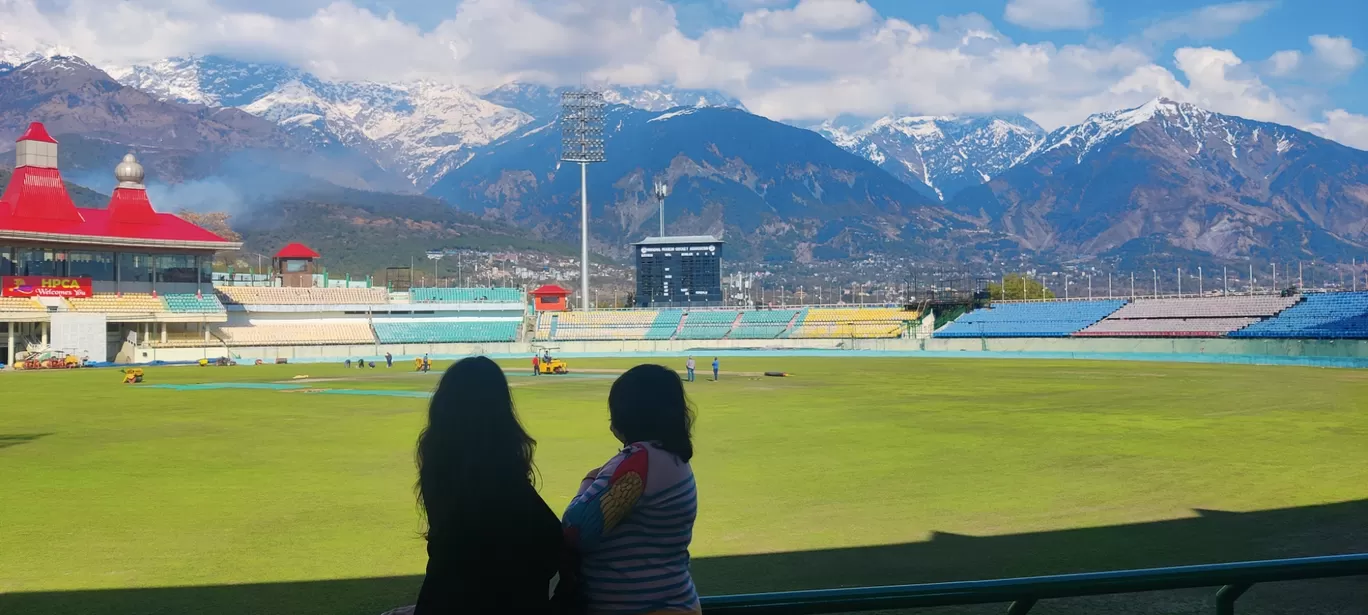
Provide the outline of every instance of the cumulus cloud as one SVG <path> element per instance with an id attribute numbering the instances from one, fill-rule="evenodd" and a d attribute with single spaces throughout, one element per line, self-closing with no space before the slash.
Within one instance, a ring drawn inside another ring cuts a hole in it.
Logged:
<path id="1" fill-rule="evenodd" d="M 1292 75 L 1301 65 L 1301 53 L 1296 50 L 1284 50 L 1273 53 L 1266 62 L 1267 67 L 1266 69 L 1269 74 L 1280 77 Z"/>
<path id="2" fill-rule="evenodd" d="M 1324 113 L 1322 121 L 1316 122 L 1308 126 L 1309 130 L 1347 145 L 1368 151 L 1368 116 L 1353 114 L 1341 109 L 1334 109 Z"/>
<path id="3" fill-rule="evenodd" d="M 982 15 L 947 16 L 926 24 L 881 16 L 864 0 L 710 0 L 748 9 L 731 24 L 688 35 L 681 31 L 674 5 L 661 0 L 461 0 L 448 15 L 424 28 L 393 14 L 339 0 L 302 0 L 285 14 L 254 8 L 265 0 L 124 0 L 117 3 L 76 0 L 54 5 L 47 0 L 0 0 L 0 39 L 6 45 L 29 51 L 60 43 L 71 52 L 106 67 L 149 62 L 176 55 L 221 53 L 243 59 L 288 62 L 328 79 L 393 81 L 428 78 L 483 89 L 516 80 L 549 84 L 600 83 L 715 88 L 740 99 L 749 109 L 777 120 L 818 121 L 842 115 L 1024 113 L 1047 128 L 1080 121 L 1089 114 L 1137 105 L 1157 96 L 1191 101 L 1218 111 L 1307 127 L 1334 138 L 1361 139 L 1361 115 L 1280 95 L 1259 76 L 1296 75 L 1312 64 L 1344 72 L 1360 66 L 1363 57 L 1347 38 L 1312 36 L 1308 51 L 1287 50 L 1262 61 L 1247 62 L 1230 50 L 1195 46 L 1178 49 L 1169 70 L 1142 36 L 1116 44 L 1094 39 L 1078 45 L 1013 41 Z M 1068 9 L 1056 14 L 1098 18 L 1091 3 L 1032 0 L 1012 3 L 1018 22 L 1025 7 Z M 1234 24 L 1262 4 L 1229 3 L 1197 11 L 1214 24 Z M 1187 29 L 1181 36 L 1208 36 L 1220 29 Z"/>
<path id="4" fill-rule="evenodd" d="M 1235 33 L 1241 25 L 1261 17 L 1276 4 L 1271 1 L 1239 1 L 1201 7 L 1175 17 L 1157 22 L 1143 30 L 1142 37 L 1151 41 L 1160 42 L 1183 38 L 1188 38 L 1200 41 L 1218 39 Z"/>
<path id="5" fill-rule="evenodd" d="M 1086 29 L 1101 23 L 1101 13 L 1092 0 L 1009 0 L 1006 6 L 1004 17 L 1008 22 L 1032 29 L 1050 30 Z"/>
<path id="6" fill-rule="evenodd" d="M 1332 69 L 1344 73 L 1352 72 L 1362 64 L 1364 57 L 1363 52 L 1355 48 L 1350 39 L 1343 37 L 1335 37 L 1322 34 L 1309 36 L 1309 42 L 1317 59 Z"/>

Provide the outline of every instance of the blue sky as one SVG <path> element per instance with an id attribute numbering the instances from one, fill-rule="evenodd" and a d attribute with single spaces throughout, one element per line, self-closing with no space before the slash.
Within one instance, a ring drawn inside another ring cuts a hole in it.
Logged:
<path id="1" fill-rule="evenodd" d="M 212 54 L 295 65 L 326 79 L 391 81 L 432 80 L 483 90 L 516 80 L 551 85 L 589 83 L 716 90 L 741 100 L 753 112 L 778 120 L 814 123 L 837 117 L 871 120 L 888 115 L 1021 113 L 1048 129 L 1084 120 L 1089 114 L 1136 106 L 1158 96 L 1182 100 L 1218 112 L 1294 126 L 1368 150 L 1368 0 L 1231 0 L 1212 2 L 1084 0 L 455 0 L 8 0 L 0 5 L 0 51 L 10 58 L 57 48 L 113 69 L 188 54 Z"/>
<path id="2" fill-rule="evenodd" d="M 1151 48 L 1157 64 L 1176 70 L 1173 54 L 1180 47 L 1198 45 L 1228 49 L 1245 59 L 1264 59 L 1281 50 L 1307 50 L 1309 36 L 1317 34 L 1346 37 L 1361 44 L 1368 44 L 1368 0 L 1273 0 L 1243 3 L 1263 6 L 1261 15 L 1226 30 L 1220 29 L 1208 35 L 1181 35 L 1154 44 Z M 1096 0 L 1093 4 L 1101 16 L 1095 26 L 1077 29 L 1040 29 L 1020 26 L 1004 18 L 1007 0 L 868 0 L 868 4 L 884 17 L 900 19 L 919 24 L 933 24 L 943 17 L 975 12 L 989 19 L 1007 38 L 1020 43 L 1086 44 L 1091 41 L 1125 42 L 1143 38 L 1147 28 L 1163 22 L 1180 21 L 1200 7 L 1242 3 L 1203 3 L 1179 0 Z M 759 8 L 784 9 L 797 3 L 783 0 L 670 0 L 677 10 L 681 31 L 696 37 L 713 28 L 735 27 L 745 11 Z M 1368 114 L 1368 77 L 1360 74 L 1355 78 L 1315 84 L 1338 106 Z"/>

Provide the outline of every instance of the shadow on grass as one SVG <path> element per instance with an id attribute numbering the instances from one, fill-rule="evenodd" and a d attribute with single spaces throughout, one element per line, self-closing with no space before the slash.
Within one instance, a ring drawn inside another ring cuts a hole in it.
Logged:
<path id="1" fill-rule="evenodd" d="M 1361 552 L 1368 550 L 1368 500 L 1246 513 L 1198 511 L 1195 517 L 1155 522 L 1022 534 L 979 537 L 937 533 L 926 542 L 814 551 L 698 558 L 694 563 L 695 579 L 704 595 L 991 578 Z M 378 615 L 389 608 L 411 603 L 421 582 L 420 576 L 193 587 L 14 593 L 0 596 L 0 615 L 88 614 L 93 615 L 304 615 Z M 1258 585 L 1239 601 L 1239 614 L 1315 613 L 1319 615 L 1368 615 L 1368 578 L 1357 578 Z M 1190 613 L 1207 611 L 1214 589 L 1044 601 L 1032 613 L 1081 615 L 1087 613 Z M 1004 605 L 926 610 L 922 613 L 1002 613 Z"/>
<path id="2" fill-rule="evenodd" d="M 53 434 L 51 433 L 39 433 L 37 434 L 0 434 L 0 449 L 3 449 L 28 443 Z"/>

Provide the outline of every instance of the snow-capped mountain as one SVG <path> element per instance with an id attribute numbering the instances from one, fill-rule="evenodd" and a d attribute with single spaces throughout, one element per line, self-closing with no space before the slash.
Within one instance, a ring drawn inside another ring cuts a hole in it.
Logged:
<path id="1" fill-rule="evenodd" d="M 666 85 L 648 86 L 609 86 L 602 89 L 605 101 L 610 104 L 619 104 L 647 111 L 664 111 L 680 107 L 727 107 L 745 110 L 745 106 L 737 99 L 714 90 L 684 89 Z M 540 120 L 554 119 L 559 110 L 560 94 L 570 88 L 554 88 L 541 85 L 515 82 L 492 89 L 484 94 L 484 98 L 499 105 L 520 110 Z"/>
<path id="2" fill-rule="evenodd" d="M 1022 116 L 931 117 L 927 116 L 890 117 L 882 118 L 866 126 L 853 129 L 828 121 L 815 129 L 836 144 L 869 160 L 905 182 L 940 200 L 945 200 L 967 187 L 979 185 L 1014 165 L 1039 143 L 1045 133 L 1036 123 Z"/>
<path id="3" fill-rule="evenodd" d="M 937 242 L 946 243 L 953 223 L 933 201 L 858 156 L 841 149 L 815 133 L 732 108 L 690 107 L 655 113 L 618 104 L 607 109 L 604 139 L 610 156 L 589 172 L 594 251 L 625 256 L 628 244 L 657 229 L 657 206 L 650 187 L 659 180 L 671 187 L 666 209 L 666 232 L 683 235 L 708 233 L 725 237 L 733 257 L 788 259 L 839 258 L 882 251 L 930 250 Z M 563 167 L 559 159 L 561 138 L 558 130 L 531 128 L 481 151 L 474 159 L 433 185 L 427 192 L 471 213 L 521 224 L 544 238 L 572 240 L 578 232 L 579 173 Z"/>
<path id="4" fill-rule="evenodd" d="M 527 114 L 491 103 L 462 87 L 431 82 L 392 84 L 324 81 L 304 71 L 281 65 L 251 63 L 213 56 L 173 58 L 148 65 L 116 68 L 109 71 L 120 81 L 164 99 L 209 105 L 237 107 L 286 127 L 295 135 L 314 142 L 337 142 L 370 155 L 383 166 L 402 175 L 421 189 L 469 159 L 471 148 L 484 145 L 532 121 Z"/>
<path id="5" fill-rule="evenodd" d="M 1052 130 L 1020 163 L 983 185 L 959 193 L 947 206 L 1013 238 L 1025 249 L 1069 256 L 1127 256 L 1142 251 L 1150 254 L 1184 250 L 1224 258 L 1274 254 L 1285 258 L 1346 256 L 1368 245 L 1368 154 L 1290 127 L 1220 114 L 1193 105 L 1160 98 L 1136 108 L 1093 115 L 1080 124 Z"/>

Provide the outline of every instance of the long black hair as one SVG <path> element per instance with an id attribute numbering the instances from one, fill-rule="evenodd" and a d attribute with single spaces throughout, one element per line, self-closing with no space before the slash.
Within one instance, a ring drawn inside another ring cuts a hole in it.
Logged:
<path id="1" fill-rule="evenodd" d="M 462 506 L 478 506 L 477 498 L 485 498 L 533 484 L 535 477 L 533 458 L 536 441 L 524 430 L 517 417 L 506 378 L 499 366 L 486 357 L 470 357 L 457 362 L 446 371 L 431 399 L 427 426 L 420 432 L 416 453 L 418 501 L 426 515 L 430 534 L 433 529 L 440 530 Z"/>
<path id="2" fill-rule="evenodd" d="M 691 432 L 694 419 L 694 412 L 685 393 L 681 380 L 676 372 L 661 365 L 643 364 L 632 368 L 619 377 L 611 387 L 609 397 L 610 421 L 613 430 L 625 444 L 637 442 L 654 442 L 687 463 L 693 455 Z"/>

